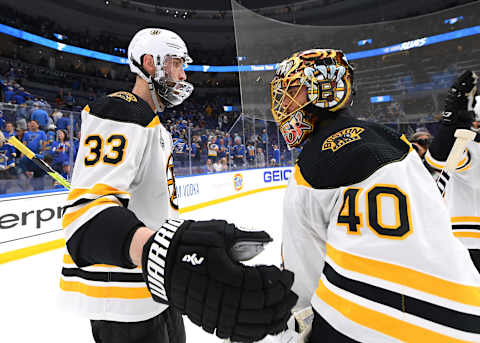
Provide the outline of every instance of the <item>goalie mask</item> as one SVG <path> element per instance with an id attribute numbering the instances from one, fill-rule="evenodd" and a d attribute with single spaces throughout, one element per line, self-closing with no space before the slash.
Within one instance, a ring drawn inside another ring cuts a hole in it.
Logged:
<path id="1" fill-rule="evenodd" d="M 353 70 L 342 51 L 329 49 L 313 49 L 296 53 L 279 64 L 274 77 L 270 84 L 271 102 L 272 113 L 287 144 L 291 148 L 299 146 L 313 131 L 316 118 L 326 112 L 335 112 L 352 104 L 353 86 Z"/>
<path id="2" fill-rule="evenodd" d="M 187 48 L 183 40 L 175 33 L 168 30 L 153 28 L 148 28 L 138 31 L 131 41 L 128 48 L 128 60 L 131 72 L 135 73 L 147 82 L 157 111 L 159 111 L 159 105 L 155 93 L 159 96 L 166 107 L 172 107 L 181 104 L 184 100 L 190 96 L 193 90 L 193 85 L 185 81 L 177 80 L 173 78 L 175 63 L 182 63 L 184 67 L 193 60 L 188 55 Z M 144 55 L 152 55 L 155 65 L 155 73 L 152 77 L 142 66 Z"/>

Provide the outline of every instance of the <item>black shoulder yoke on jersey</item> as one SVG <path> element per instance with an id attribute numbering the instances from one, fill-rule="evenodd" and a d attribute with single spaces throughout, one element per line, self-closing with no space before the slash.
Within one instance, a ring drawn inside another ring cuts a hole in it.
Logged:
<path id="1" fill-rule="evenodd" d="M 119 91 L 101 98 L 91 105 L 89 105 L 90 109 L 90 114 L 103 119 L 108 119 L 121 122 L 134 123 L 145 127 L 155 118 L 156 114 L 144 100 L 130 92 L 123 91 Z"/>
<path id="2" fill-rule="evenodd" d="M 411 147 L 401 138 L 400 134 L 385 126 L 352 118 L 348 111 L 344 110 L 334 120 L 324 127 L 317 125 L 313 134 L 302 150 L 297 162 L 303 177 L 313 188 L 336 188 L 353 184 L 363 181 L 384 165 L 401 160 L 406 157 Z"/>

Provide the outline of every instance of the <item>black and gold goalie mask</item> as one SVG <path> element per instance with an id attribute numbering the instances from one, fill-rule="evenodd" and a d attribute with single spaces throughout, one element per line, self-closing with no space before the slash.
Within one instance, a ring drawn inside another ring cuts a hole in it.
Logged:
<path id="1" fill-rule="evenodd" d="M 334 112 L 351 105 L 353 89 L 353 70 L 342 51 L 329 49 L 313 49 L 295 53 L 290 57 L 279 64 L 274 77 L 270 84 L 271 102 L 272 113 L 287 144 L 291 148 L 299 146 L 313 130 L 314 120 L 311 113 L 305 112 L 305 107 L 311 104 L 319 109 Z"/>

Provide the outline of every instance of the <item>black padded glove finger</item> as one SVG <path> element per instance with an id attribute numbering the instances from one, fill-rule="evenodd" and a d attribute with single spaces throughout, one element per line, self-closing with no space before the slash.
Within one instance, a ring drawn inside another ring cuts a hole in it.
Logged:
<path id="1" fill-rule="evenodd" d="M 474 115 L 473 111 L 469 110 L 469 103 L 473 102 L 473 98 L 475 94 L 478 77 L 472 71 L 468 70 L 463 73 L 454 83 L 449 90 L 445 102 L 444 110 L 441 121 L 444 124 L 449 125 L 461 123 L 469 126 L 474 119 Z"/>
<path id="2" fill-rule="evenodd" d="M 293 273 L 276 267 L 262 265 L 253 267 L 240 264 L 231 249 L 239 242 L 249 242 L 244 256 L 251 254 L 250 246 L 271 241 L 270 236 L 264 232 L 250 232 L 238 230 L 234 225 L 218 220 L 196 222 L 190 221 L 168 220 L 145 245 L 142 258 L 142 266 L 145 280 L 154 300 L 173 306 L 206 331 L 215 334 L 221 338 L 229 338 L 233 341 L 249 342 L 259 340 L 269 334 L 275 334 L 285 329 L 292 308 L 297 301 L 297 297 L 291 290 L 293 283 Z"/>

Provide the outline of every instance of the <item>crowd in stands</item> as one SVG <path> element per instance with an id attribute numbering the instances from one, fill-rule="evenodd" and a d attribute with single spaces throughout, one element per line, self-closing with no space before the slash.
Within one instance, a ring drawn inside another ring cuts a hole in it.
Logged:
<path id="1" fill-rule="evenodd" d="M 255 122 L 251 119 L 241 124 L 243 131 L 239 128 L 239 112 L 224 112 L 221 105 L 233 100 L 225 97 L 207 98 L 192 97 L 180 106 L 161 114 L 161 121 L 171 133 L 174 141 L 174 158 L 177 175 L 211 173 L 237 169 L 261 167 L 273 167 L 292 164 L 293 154 L 283 146 L 279 146 L 278 132 L 273 122 L 267 135 L 267 128 L 257 130 L 258 134 L 254 134 Z M 91 90 L 87 99 L 77 100 L 69 89 L 59 89 L 52 102 L 24 88 L 21 83 L 25 75 L 21 68 L 9 67 L 0 78 L 0 129 L 6 138 L 14 136 L 66 178 L 70 176 L 79 146 L 81 119 L 79 112 L 84 104 L 93 102 L 98 96 Z M 58 186 L 40 169 L 11 145 L 7 143 L 0 145 L 0 194 L 47 189 Z M 236 131 L 231 129 L 237 121 Z"/>

